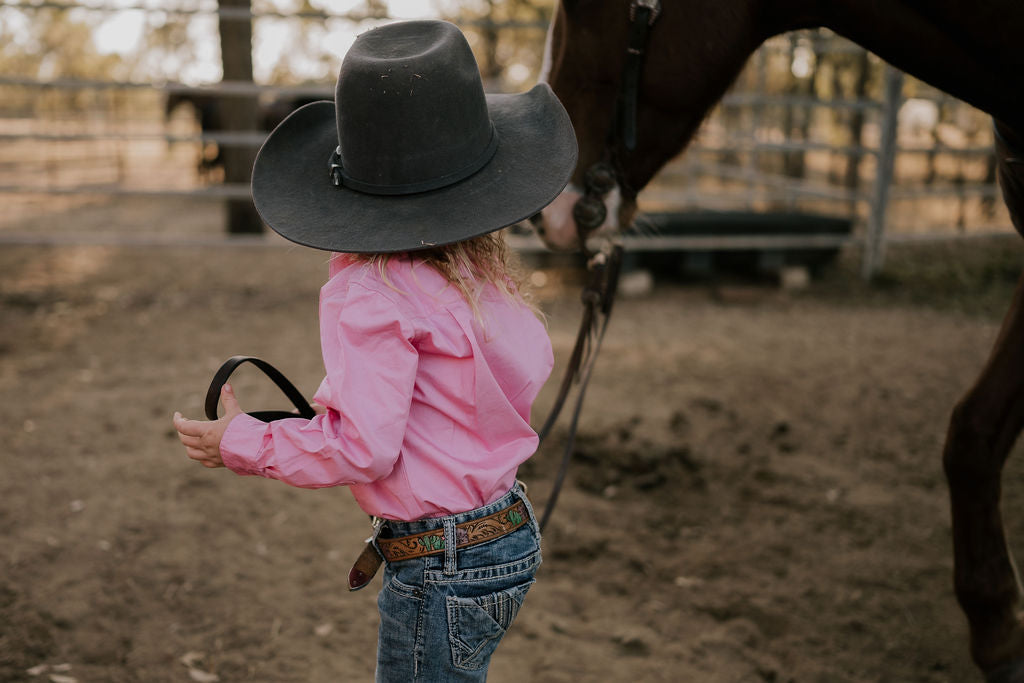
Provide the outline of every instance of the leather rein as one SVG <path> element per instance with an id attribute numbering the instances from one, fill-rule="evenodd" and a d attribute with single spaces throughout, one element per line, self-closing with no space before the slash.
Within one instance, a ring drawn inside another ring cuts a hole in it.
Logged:
<path id="1" fill-rule="evenodd" d="M 637 134 L 637 105 L 641 72 L 649 31 L 662 10 L 660 0 L 632 0 L 629 11 L 630 29 L 615 117 L 606 140 L 603 158 L 587 168 L 584 174 L 584 193 L 572 208 L 581 250 L 587 260 L 588 278 L 581 295 L 584 309 L 576 341 L 552 409 L 538 433 L 542 443 L 546 439 L 566 402 L 573 383 L 579 385 L 566 443 L 554 484 L 539 523 L 542 531 L 550 519 L 562 488 L 574 448 L 577 429 L 585 395 L 608 324 L 617 288 L 623 252 L 622 245 L 608 242 L 595 252 L 588 247 L 588 237 L 603 224 L 608 214 L 604 199 L 616 186 L 635 195 L 626 185 L 621 163 L 620 149 L 625 153 L 635 151 Z"/>

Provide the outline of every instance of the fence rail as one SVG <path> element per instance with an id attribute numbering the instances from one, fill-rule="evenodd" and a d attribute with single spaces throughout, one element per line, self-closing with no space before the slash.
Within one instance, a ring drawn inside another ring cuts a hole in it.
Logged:
<path id="1" fill-rule="evenodd" d="M 109 14 L 125 12 L 145 12 L 171 16 L 195 17 L 200 16 L 215 16 L 230 21 L 251 21 L 265 18 L 299 20 L 336 20 L 358 23 L 369 21 L 388 21 L 400 18 L 385 12 L 328 12 L 320 10 L 287 12 L 267 11 L 263 10 L 255 12 L 248 8 L 232 7 L 202 8 L 165 8 L 142 4 L 113 6 L 84 3 L 55 2 L 47 0 L 29 3 L 0 0 L 0 9 L 5 8 L 29 11 L 48 9 L 63 11 L 82 11 Z M 486 17 L 456 19 L 455 23 L 467 26 L 476 26 L 494 29 L 526 28 L 547 30 L 548 23 L 540 21 L 516 20 L 494 21 Z"/>
<path id="2" fill-rule="evenodd" d="M 0 231 L 0 245 L 23 246 L 103 246 L 126 247 L 216 247 L 276 248 L 293 249 L 295 244 L 273 235 L 246 236 L 221 234 L 205 236 L 169 236 L 150 234 L 137 235 L 101 233 L 65 233 L 53 234 Z M 733 251 L 805 249 L 835 249 L 847 247 L 862 247 L 863 239 L 856 235 L 837 235 L 778 234 L 772 235 L 714 236 L 624 236 L 621 243 L 628 251 Z M 970 242 L 1008 237 L 1003 230 L 987 230 L 968 233 L 937 233 L 914 235 L 890 235 L 886 241 L 895 244 L 938 242 Z M 509 234 L 505 239 L 512 249 L 522 252 L 544 253 L 550 250 L 535 235 Z"/>
<path id="3" fill-rule="evenodd" d="M 967 106 L 883 65 L 859 47 L 825 32 L 815 31 L 774 37 L 762 46 L 732 90 L 728 92 L 685 155 L 671 163 L 641 195 L 641 210 L 736 208 L 761 211 L 779 207 L 829 213 L 850 218 L 858 229 L 851 236 L 779 235 L 768 237 L 709 237 L 629 236 L 626 245 L 638 249 L 738 249 L 769 245 L 802 248 L 858 247 L 864 250 L 865 276 L 869 276 L 883 264 L 885 243 L 972 235 L 962 224 L 1010 226 L 1006 214 L 973 217 L 979 206 L 994 206 L 999 195 L 992 172 L 991 133 L 948 142 L 940 134 L 944 117 L 955 120 Z M 155 186 L 144 186 L 146 175 L 132 171 L 137 160 L 122 157 L 154 143 L 170 148 L 194 148 L 198 157 L 205 147 L 259 147 L 266 131 L 195 131 L 169 127 L 166 121 L 149 120 L 152 125 L 76 127 L 66 121 L 46 120 L 47 128 L 4 117 L 0 103 L 0 141 L 9 146 L 29 142 L 42 148 L 45 168 L 58 169 L 63 161 L 87 163 L 92 152 L 67 148 L 92 142 L 109 147 L 102 160 L 117 167 L 117 181 L 66 184 L 68 177 L 39 173 L 0 175 L 0 195 L 28 201 L 35 197 L 121 197 L 215 200 L 246 199 L 250 191 L 244 183 L 206 184 L 199 177 L 192 183 L 154 181 Z M 4 73 L 0 78 L 0 91 L 21 89 L 33 93 L 139 93 L 158 98 L 176 95 L 261 98 L 333 98 L 333 85 L 322 83 L 287 85 L 228 80 L 213 84 L 159 83 L 57 77 L 47 80 Z M 0 12 L 51 10 L 101 13 L 148 12 L 191 19 L 202 15 L 242 21 L 293 19 L 361 23 L 392 19 L 384 13 L 307 11 L 296 12 L 252 11 L 245 8 L 164 8 L 140 2 L 118 6 L 45 0 L 30 3 L 0 0 Z M 788 91 L 769 90 L 767 72 L 781 63 L 794 66 L 798 50 L 819 62 L 830 56 L 862 62 L 885 87 L 852 94 L 838 90 L 823 98 L 806 89 L 818 80 L 817 72 Z M 931 109 L 938 119 L 924 135 L 901 133 L 902 107 L 911 98 Z M 496 31 L 527 29 L 536 35 L 536 51 L 541 51 L 546 22 L 465 18 L 457 24 Z M 944 217 L 959 216 L 962 225 L 930 225 L 925 235 L 904 232 L 923 213 L 907 207 L 917 202 L 934 202 Z M 844 138 L 818 132 L 830 120 L 833 131 L 856 121 L 857 136 Z M 0 225 L 0 242 L 29 243 L 30 237 Z M 53 240 L 105 240 L 111 236 L 57 236 Z M 162 238 L 138 237 L 140 243 L 164 244 Z M 540 243 L 517 237 L 522 249 Z M 15 165 L 19 152 L 0 166 Z"/>

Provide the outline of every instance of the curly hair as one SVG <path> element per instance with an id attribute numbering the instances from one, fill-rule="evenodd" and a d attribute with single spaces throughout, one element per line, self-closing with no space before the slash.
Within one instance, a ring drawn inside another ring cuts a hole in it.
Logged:
<path id="1" fill-rule="evenodd" d="M 404 256 L 418 260 L 434 268 L 461 292 L 471 307 L 476 318 L 482 321 L 479 305 L 480 296 L 486 284 L 490 284 L 511 300 L 525 305 L 537 315 L 543 317 L 533 300 L 518 253 L 508 248 L 501 230 L 459 242 L 398 254 L 367 254 L 354 256 L 378 267 L 383 278 L 387 282 L 387 264 L 392 258 Z"/>

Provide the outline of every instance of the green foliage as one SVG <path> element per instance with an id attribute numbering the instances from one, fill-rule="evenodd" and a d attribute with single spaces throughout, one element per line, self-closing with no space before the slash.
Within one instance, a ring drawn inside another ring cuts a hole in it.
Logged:
<path id="1" fill-rule="evenodd" d="M 312 81 L 328 81 L 336 76 L 339 63 L 338 56 L 331 51 L 329 41 L 330 24 L 318 19 L 296 18 L 287 20 L 266 18 L 259 21 L 254 28 L 257 42 L 265 30 L 271 28 L 286 32 L 286 47 L 282 50 L 280 59 L 275 63 L 267 79 L 270 84 L 291 85 Z M 310 0 L 296 0 L 286 3 L 278 3 L 275 11 L 297 14 L 323 12 L 328 8 L 318 6 Z M 386 3 L 379 0 L 371 0 L 366 3 L 365 14 L 369 16 L 387 16 Z M 261 11 L 254 6 L 255 11 Z"/>
<path id="2" fill-rule="evenodd" d="M 88 15 L 41 7 L 17 18 L 12 10 L 7 10 L 4 21 L 0 22 L 0 73 L 48 80 L 58 78 L 73 78 L 86 79 L 115 78 L 124 75 L 124 65 L 119 55 L 102 55 L 97 49 L 91 36 L 96 24 Z"/>
<path id="3" fill-rule="evenodd" d="M 443 18 L 460 23 L 474 50 L 487 88 L 496 91 L 512 91 L 528 89 L 536 82 L 543 57 L 546 27 L 550 21 L 555 4 L 553 0 L 468 0 L 459 2 L 437 2 L 438 8 Z"/>
<path id="4" fill-rule="evenodd" d="M 197 60 L 197 51 L 194 39 L 189 30 L 191 22 L 199 20 L 195 17 L 154 12 L 147 12 L 145 18 L 144 37 L 133 56 L 131 79 L 137 81 L 177 81 L 183 79 L 183 70 Z M 216 21 L 209 17 L 211 26 L 211 40 L 216 40 Z"/>
<path id="5" fill-rule="evenodd" d="M 93 40 L 93 31 L 98 21 L 87 14 L 49 8 L 41 8 L 29 11 L 6 9 L 0 16 L 0 74 L 44 81 L 62 79 L 95 80 L 110 80 L 125 77 L 127 66 L 118 54 L 100 54 Z M 28 115 L 39 112 L 77 110 L 96 107 L 105 95 L 94 90 L 39 90 L 35 88 L 5 86 L 0 110 L 9 115 Z"/>

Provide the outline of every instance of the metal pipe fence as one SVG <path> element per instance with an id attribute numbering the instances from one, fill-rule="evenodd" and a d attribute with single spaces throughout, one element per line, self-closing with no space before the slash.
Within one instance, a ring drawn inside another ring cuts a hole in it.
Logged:
<path id="1" fill-rule="evenodd" d="M 853 246 L 862 249 L 864 274 L 868 278 L 883 265 L 885 243 L 921 239 L 946 239 L 1012 231 L 995 185 L 990 131 L 979 112 L 887 67 L 857 46 L 825 31 L 804 31 L 767 40 L 703 126 L 689 150 L 667 166 L 641 195 L 640 211 L 690 211 L 706 209 L 809 211 L 850 218 L 856 228 L 851 236 L 786 235 L 738 237 L 629 236 L 626 244 L 637 249 L 748 249 L 753 244 L 780 244 L 802 248 Z M 263 130 L 239 131 L 203 130 L 193 121 L 165 117 L 162 105 L 168 96 L 247 97 L 265 101 L 300 98 L 333 99 L 333 83 L 265 84 L 237 81 L 197 84 L 56 77 L 49 79 L 7 73 L 0 75 L 0 203 L 43 209 L 44 197 L 219 201 L 249 197 L 246 184 L 217 182 L 208 156 L 210 147 L 259 147 L 267 133 Z M 277 12 L 230 8 L 159 8 L 142 2 L 118 6 L 50 1 L 30 2 L 0 0 L 0 11 L 146 12 L 186 18 L 209 16 L 241 21 L 301 19 L 359 24 L 390 19 L 382 13 Z M 490 31 L 526 30 L 538 55 L 542 50 L 547 22 L 466 18 L 456 23 Z M 111 98 L 109 103 L 95 107 L 88 125 L 79 125 L 83 114 L 40 105 L 45 96 L 86 94 Z M 30 242 L 33 232 L 23 230 L 28 209 L 0 215 L 0 243 Z M 53 170 L 78 165 L 87 177 L 89 164 L 119 169 L 113 181 L 105 176 L 70 184 Z M 63 232 L 56 236 L 38 233 L 39 242 L 55 239 L 89 241 L 100 237 Z M 5 108 L 4 93 L 18 93 L 26 101 L 21 112 Z M 861 78 L 859 92 L 840 84 L 850 73 Z M 534 249 L 537 240 L 516 235 L 520 248 Z M 920 203 L 933 204 L 936 220 L 929 220 Z M 150 236 L 139 240 L 162 245 L 165 238 Z M 818 92 L 832 78 L 830 95 Z M 787 85 L 769 84 L 785 74 Z M 74 148 L 95 143 L 97 149 Z"/>

